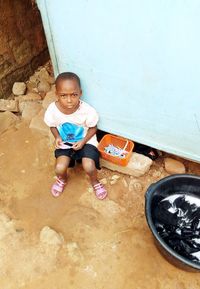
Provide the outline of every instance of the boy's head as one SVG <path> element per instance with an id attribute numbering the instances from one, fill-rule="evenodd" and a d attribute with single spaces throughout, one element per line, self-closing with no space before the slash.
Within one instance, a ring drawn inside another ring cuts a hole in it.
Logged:
<path id="1" fill-rule="evenodd" d="M 57 88 L 57 86 L 60 81 L 71 80 L 77 82 L 78 85 L 81 90 L 81 85 L 80 78 L 75 73 L 71 72 L 64 72 L 60 74 L 57 77 L 55 82 L 56 86 Z"/>
<path id="2" fill-rule="evenodd" d="M 58 99 L 59 102 L 62 107 L 66 109 L 74 109 L 78 106 L 80 97 L 81 97 L 82 93 L 80 79 L 75 73 L 69 72 L 65 72 L 60 74 L 59 74 L 55 81 L 56 87 L 56 92 Z"/>

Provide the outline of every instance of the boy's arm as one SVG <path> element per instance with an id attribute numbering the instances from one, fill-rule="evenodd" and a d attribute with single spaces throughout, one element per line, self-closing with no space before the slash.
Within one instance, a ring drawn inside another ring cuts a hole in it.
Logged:
<path id="1" fill-rule="evenodd" d="M 55 144 L 56 148 L 60 148 L 60 146 L 62 143 L 62 138 L 60 136 L 58 131 L 56 127 L 50 127 L 51 132 L 53 135 L 55 139 Z"/>
<path id="2" fill-rule="evenodd" d="M 89 128 L 86 135 L 83 140 L 77 142 L 71 147 L 75 150 L 78 150 L 82 148 L 96 133 L 97 131 L 97 126 Z"/>
<path id="3" fill-rule="evenodd" d="M 52 133 L 56 140 L 57 137 L 60 137 L 59 133 L 56 127 L 50 127 L 50 129 Z"/>
<path id="4" fill-rule="evenodd" d="M 97 126 L 89 128 L 86 135 L 83 140 L 84 142 L 84 144 L 88 142 L 86 141 L 88 141 L 96 134 L 97 130 Z"/>

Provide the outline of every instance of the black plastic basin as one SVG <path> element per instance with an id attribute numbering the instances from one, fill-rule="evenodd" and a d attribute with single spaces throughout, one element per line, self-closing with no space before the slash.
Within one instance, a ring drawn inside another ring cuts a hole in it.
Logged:
<path id="1" fill-rule="evenodd" d="M 168 177 L 164 178 L 153 184 L 148 188 L 146 193 L 145 200 L 145 209 L 146 219 L 149 227 L 155 239 L 156 244 L 160 251 L 167 259 L 171 263 L 176 266 L 180 268 L 188 271 L 192 271 L 199 272 L 200 268 L 200 264 L 192 261 L 182 256 L 177 253 L 170 247 L 165 243 L 158 233 L 154 224 L 153 220 L 154 210 L 161 198 L 165 198 L 175 193 L 182 194 L 188 193 L 200 198 L 200 176 L 185 174 L 180 174 L 176 175 L 172 175 Z"/>

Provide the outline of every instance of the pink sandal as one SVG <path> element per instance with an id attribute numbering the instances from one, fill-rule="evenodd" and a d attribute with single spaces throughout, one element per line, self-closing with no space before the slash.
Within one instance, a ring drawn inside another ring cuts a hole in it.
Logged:
<path id="1" fill-rule="evenodd" d="M 93 187 L 96 197 L 101 200 L 105 199 L 107 196 L 107 192 L 104 186 L 99 181 L 97 184 L 93 185 Z"/>
<path id="2" fill-rule="evenodd" d="M 64 182 L 61 178 L 57 177 L 56 182 L 52 185 L 51 192 L 54 197 L 58 197 L 63 193 L 66 183 L 67 182 Z"/>

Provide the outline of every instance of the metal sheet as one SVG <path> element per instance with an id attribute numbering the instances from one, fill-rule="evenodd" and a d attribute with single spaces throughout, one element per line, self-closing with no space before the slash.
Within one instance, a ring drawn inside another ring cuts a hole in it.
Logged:
<path id="1" fill-rule="evenodd" d="M 37 0 L 42 17 L 46 34 L 51 57 L 56 75 L 64 71 L 72 71 L 78 74 L 82 80 L 83 98 L 97 109 L 100 115 L 99 128 L 103 130 L 127 137 L 138 142 L 196 161 L 200 161 L 200 110 L 199 106 L 200 86 L 199 76 L 200 72 L 200 41 L 199 34 L 200 20 L 199 16 L 200 4 L 199 0 L 170 0 L 166 1 L 154 0 L 126 0 L 122 1 L 116 0 L 98 1 L 90 0 Z"/>

